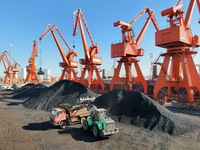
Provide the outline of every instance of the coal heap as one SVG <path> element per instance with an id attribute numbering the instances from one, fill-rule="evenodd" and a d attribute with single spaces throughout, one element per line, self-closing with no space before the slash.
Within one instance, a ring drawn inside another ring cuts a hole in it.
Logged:
<path id="1" fill-rule="evenodd" d="M 47 87 L 41 84 L 38 84 L 36 85 L 32 83 L 28 84 L 27 84 L 18 89 L 14 91 L 13 96 L 12 98 L 17 99 L 25 99 L 34 98 L 40 96 L 40 94 L 46 90 L 47 88 Z"/>
<path id="2" fill-rule="evenodd" d="M 52 111 L 50 110 L 54 107 L 58 107 L 61 103 L 69 103 L 73 105 L 77 104 L 80 102 L 80 98 L 93 97 L 97 97 L 98 95 L 92 91 L 88 89 L 83 85 L 79 83 L 67 80 L 62 80 L 58 82 L 57 82 L 48 88 L 42 93 L 39 96 L 31 98 L 24 102 L 24 106 L 28 108 L 35 109 L 39 109 L 47 111 Z M 39 91 L 39 90 L 40 89 L 36 90 Z"/>
<path id="3" fill-rule="evenodd" d="M 149 130 L 160 131 L 167 133 L 171 135 L 179 135 L 184 133 L 188 131 L 190 126 L 188 122 L 181 118 L 162 106 L 158 104 L 153 100 L 147 96 L 139 92 L 130 91 L 126 90 L 119 89 L 115 89 L 115 90 L 109 92 L 97 98 L 96 99 L 94 103 L 98 108 L 103 108 L 107 109 L 109 114 L 111 115 L 114 120 L 122 123 L 129 124 L 141 127 L 143 127 Z"/>

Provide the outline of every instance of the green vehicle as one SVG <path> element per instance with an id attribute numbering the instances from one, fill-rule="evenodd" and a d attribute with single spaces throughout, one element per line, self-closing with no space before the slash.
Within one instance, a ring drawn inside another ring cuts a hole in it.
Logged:
<path id="1" fill-rule="evenodd" d="M 115 122 L 114 120 L 110 118 L 111 117 L 107 115 L 107 110 L 102 108 L 97 109 L 97 108 L 90 112 L 90 117 L 86 120 L 83 121 L 83 125 L 82 126 L 85 131 L 91 130 L 93 134 L 94 137 L 101 137 L 110 136 L 114 134 L 119 132 L 118 128 L 116 127 Z"/>

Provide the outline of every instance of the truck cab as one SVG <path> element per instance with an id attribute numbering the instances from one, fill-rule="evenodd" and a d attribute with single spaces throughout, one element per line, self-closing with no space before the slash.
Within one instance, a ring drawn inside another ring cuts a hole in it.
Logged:
<path id="1" fill-rule="evenodd" d="M 66 110 L 61 108 L 52 108 L 52 110 L 50 116 L 50 123 L 54 126 L 59 126 L 60 124 L 61 128 L 64 128 L 66 125 L 65 121 L 66 119 L 67 113 L 66 115 Z"/>

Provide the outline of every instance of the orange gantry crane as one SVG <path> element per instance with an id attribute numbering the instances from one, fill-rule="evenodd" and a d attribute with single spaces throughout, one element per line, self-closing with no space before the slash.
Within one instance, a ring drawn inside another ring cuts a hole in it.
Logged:
<path id="1" fill-rule="evenodd" d="M 17 67 L 20 67 L 19 63 L 16 62 L 7 51 L 3 51 L 5 52 L 2 52 L 0 58 L 0 62 L 4 62 L 3 63 L 5 70 L 4 72 L 5 74 L 4 84 L 8 84 L 19 83 L 20 81 L 18 77 L 17 78 L 17 73 L 19 73 L 21 69 Z M 11 59 L 13 62 L 13 64 L 11 64 Z M 10 61 L 8 57 L 8 55 L 10 57 Z"/>
<path id="2" fill-rule="evenodd" d="M 117 67 L 114 73 L 113 79 L 111 81 L 110 86 L 110 90 L 112 90 L 116 82 L 121 82 L 126 83 L 126 89 L 132 90 L 132 83 L 135 82 L 139 82 L 143 85 L 144 93 L 147 93 L 147 83 L 145 80 L 140 68 L 138 64 L 139 60 L 135 59 L 139 56 L 143 56 L 143 49 L 138 47 L 140 44 L 146 30 L 151 20 L 153 24 L 157 31 L 159 31 L 159 29 L 158 25 L 154 16 L 154 12 L 148 8 L 145 8 L 134 18 L 129 22 L 118 21 L 114 23 L 114 26 L 122 29 L 121 34 L 122 32 L 122 42 L 114 44 L 111 45 L 111 58 L 116 58 L 120 57 Z M 133 31 L 132 24 L 145 13 L 148 13 L 148 17 L 145 23 L 136 40 L 134 39 L 134 35 L 135 36 Z M 125 67 L 125 77 L 120 77 L 120 72 L 122 65 L 123 63 Z M 133 77 L 131 69 L 133 63 L 135 68 L 137 76 Z"/>
<path id="3" fill-rule="evenodd" d="M 102 64 L 102 59 L 103 58 L 94 56 L 99 53 L 99 49 L 97 44 L 94 44 L 94 42 L 90 33 L 82 12 L 81 13 L 81 9 L 79 9 L 73 13 L 74 21 L 75 25 L 74 23 L 73 35 L 74 37 L 77 33 L 77 28 L 79 25 L 82 41 L 83 47 L 85 55 L 85 59 L 80 59 L 80 64 L 83 65 L 83 69 L 81 73 L 80 81 L 79 81 L 80 83 L 86 85 L 90 90 L 91 85 L 96 84 L 100 85 L 102 89 L 103 92 L 104 90 L 104 84 L 97 67 L 98 66 Z M 89 37 L 92 44 L 90 47 L 88 46 L 84 32 L 82 22 L 82 20 L 84 24 Z M 94 70 L 96 74 L 96 78 L 95 80 L 93 76 L 94 74 Z M 88 77 L 86 81 L 86 78 L 85 80 L 86 72 L 88 73 Z"/>
<path id="4" fill-rule="evenodd" d="M 161 48 L 166 48 L 166 52 L 160 55 L 164 57 L 164 58 L 159 75 L 156 82 L 154 90 L 154 98 L 162 98 L 163 94 L 159 95 L 159 91 L 163 88 L 167 88 L 167 96 L 172 96 L 172 94 L 177 94 L 178 99 L 184 100 L 188 102 L 194 102 L 194 94 L 196 91 L 200 91 L 200 80 L 192 57 L 198 52 L 192 50 L 200 46 L 200 37 L 196 35 L 193 36 L 190 26 L 191 19 L 195 4 L 197 3 L 200 12 L 200 0 L 190 0 L 188 8 L 186 12 L 186 16 L 184 18 L 184 12 L 183 7 L 182 0 L 179 0 L 177 5 L 162 11 L 160 15 L 168 17 L 169 27 L 165 29 L 156 32 L 156 46 L 163 47 Z"/>
<path id="5" fill-rule="evenodd" d="M 59 77 L 59 81 L 64 79 L 69 80 L 75 80 L 73 81 L 78 82 L 77 73 L 75 70 L 75 68 L 78 68 L 78 62 L 73 60 L 74 56 L 78 57 L 78 54 L 70 48 L 68 44 L 62 35 L 60 31 L 56 26 L 55 24 L 48 24 L 40 38 L 41 41 L 49 32 L 51 32 L 55 41 L 61 56 L 63 60 L 63 62 L 61 62 L 60 61 L 59 66 L 63 68 L 63 69 L 60 79 Z M 64 52 L 58 40 L 54 31 L 55 28 L 56 30 L 64 42 L 68 49 L 68 53 L 66 55 Z"/>
<path id="6" fill-rule="evenodd" d="M 36 70 L 35 60 L 38 55 L 37 44 L 37 43 L 34 39 L 33 44 L 32 54 L 28 61 L 29 65 L 26 67 L 27 75 L 25 81 L 24 79 L 24 83 L 31 83 L 38 84 L 39 82 L 39 80 L 36 72 L 37 68 Z"/>

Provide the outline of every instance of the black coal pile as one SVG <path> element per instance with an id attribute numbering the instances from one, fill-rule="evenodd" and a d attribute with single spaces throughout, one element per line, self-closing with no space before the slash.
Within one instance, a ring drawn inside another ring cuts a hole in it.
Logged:
<path id="1" fill-rule="evenodd" d="M 107 109 L 109 114 L 111 115 L 114 120 L 122 123 L 129 124 L 141 127 L 143 127 L 149 130 L 160 131 L 167 133 L 171 135 L 179 135 L 184 133 L 188 131 L 190 126 L 190 124 L 182 118 L 178 117 L 178 116 L 162 106 L 158 104 L 153 100 L 145 95 L 139 92 L 129 91 L 127 90 L 117 89 L 112 91 L 111 91 L 97 98 L 94 103 L 98 108 L 103 108 Z"/>
<path id="2" fill-rule="evenodd" d="M 40 96 L 40 94 L 44 92 L 47 88 L 45 85 L 40 84 L 36 84 L 36 85 L 32 83 L 28 84 L 26 84 L 26 85 L 14 91 L 13 96 L 12 98 L 17 99 L 27 99 L 36 97 Z"/>
<path id="3" fill-rule="evenodd" d="M 97 94 L 87 88 L 83 85 L 79 83 L 67 80 L 62 80 L 58 82 L 57 82 L 48 88 L 40 95 L 36 97 L 28 99 L 28 100 L 24 102 L 24 106 L 28 108 L 35 109 L 39 109 L 47 111 L 50 111 L 53 107 L 57 107 L 62 103 L 69 103 L 73 105 L 81 103 L 80 102 L 80 98 L 87 98 L 91 97 L 91 98 L 99 96 Z"/>

